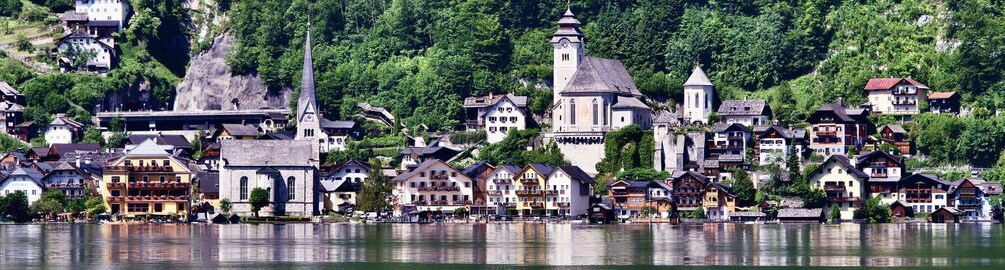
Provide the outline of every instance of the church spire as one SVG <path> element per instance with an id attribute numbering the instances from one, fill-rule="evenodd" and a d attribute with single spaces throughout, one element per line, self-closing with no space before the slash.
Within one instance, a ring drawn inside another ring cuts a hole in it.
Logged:
<path id="1" fill-rule="evenodd" d="M 315 88 L 314 72 L 312 64 L 312 48 L 310 30 L 310 23 L 308 22 L 307 27 L 305 47 L 303 68 L 302 72 L 301 87 L 300 95 L 298 100 L 297 121 L 303 121 L 304 115 L 310 113 L 316 113 L 317 107 Z"/>

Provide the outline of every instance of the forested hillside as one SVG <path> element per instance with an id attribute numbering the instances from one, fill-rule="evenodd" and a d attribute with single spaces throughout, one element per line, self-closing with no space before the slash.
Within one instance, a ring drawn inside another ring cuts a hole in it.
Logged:
<path id="1" fill-rule="evenodd" d="M 1005 107 L 1005 83 L 1001 83 L 1005 67 L 1000 51 L 1005 50 L 1005 20 L 1000 19 L 1005 8 L 999 1 L 935 1 L 931 0 L 877 1 L 770 1 L 596 0 L 570 2 L 588 39 L 588 55 L 622 59 L 653 105 L 679 98 L 683 81 L 695 62 L 702 64 L 724 98 L 760 97 L 769 99 L 775 112 L 787 122 L 799 122 L 818 104 L 842 97 L 851 103 L 865 101 L 861 88 L 870 77 L 913 76 L 937 91 L 960 91 L 967 102 L 993 110 Z M 459 118 L 462 97 L 490 92 L 512 92 L 534 96 L 533 111 L 541 113 L 549 106 L 550 92 L 533 89 L 533 84 L 551 80 L 549 39 L 567 1 L 487 0 L 378 0 L 352 1 L 330 0 L 295 0 L 290 3 L 283 1 L 233 1 L 228 7 L 239 46 L 227 60 L 236 73 L 258 72 L 269 86 L 298 85 L 303 38 L 309 14 L 315 40 L 315 60 L 320 102 L 330 114 L 346 115 L 354 109 L 353 103 L 363 100 L 388 108 L 410 127 L 423 123 L 437 129 L 451 129 Z"/>

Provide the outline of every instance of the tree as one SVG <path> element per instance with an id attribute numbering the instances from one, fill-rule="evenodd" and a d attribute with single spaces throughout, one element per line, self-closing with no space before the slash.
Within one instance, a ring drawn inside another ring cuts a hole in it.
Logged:
<path id="1" fill-rule="evenodd" d="M 0 0 L 0 16 L 4 16 L 9 17 L 13 16 L 21 12 L 22 8 L 22 4 L 20 0 Z M 5 24 L 8 22 L 4 21 L 3 23 Z"/>
<path id="2" fill-rule="evenodd" d="M 87 199 L 84 204 L 85 204 L 86 210 L 92 217 L 106 213 L 108 211 L 105 204 L 104 200 L 100 197 L 96 196 Z M 111 214 L 116 214 L 115 212 Z"/>
<path id="3" fill-rule="evenodd" d="M 26 52 L 32 50 L 33 46 L 29 40 L 22 34 L 17 34 L 15 37 L 15 46 L 18 50 Z"/>
<path id="4" fill-rule="evenodd" d="M 85 132 L 84 136 L 82 140 L 83 143 L 91 143 L 98 144 L 102 146 L 106 145 L 104 138 L 101 133 L 101 130 L 94 128 L 88 128 Z"/>
<path id="5" fill-rule="evenodd" d="M 753 203 L 756 195 L 756 190 L 752 181 L 748 173 L 740 169 L 735 169 L 732 171 L 733 181 L 732 188 L 737 195 L 739 200 L 739 205 L 749 205 Z"/>
<path id="6" fill-rule="evenodd" d="M 6 215 L 10 216 L 15 223 L 24 223 L 30 221 L 30 212 L 27 196 L 23 191 L 18 190 L 6 196 Z"/>
<path id="7" fill-rule="evenodd" d="M 881 203 L 880 197 L 874 197 L 866 200 L 865 206 L 855 210 L 854 215 L 855 219 L 866 219 L 870 223 L 887 223 L 891 221 L 892 211 L 889 206 L 889 205 Z"/>
<path id="8" fill-rule="evenodd" d="M 55 189 L 51 189 L 41 194 L 39 200 L 50 199 L 54 200 L 59 203 L 59 204 L 64 205 L 67 203 L 67 199 L 66 195 L 62 192 L 58 190 Z"/>
<path id="9" fill-rule="evenodd" d="M 829 215 L 831 220 L 836 223 L 837 221 L 841 219 L 841 215 L 840 210 L 836 205 L 834 206 L 832 206 L 830 211 L 830 215 Z"/>
<path id="10" fill-rule="evenodd" d="M 694 219 L 707 219 L 707 216 L 703 207 L 699 206 L 699 207 L 689 212 L 688 217 Z"/>
<path id="11" fill-rule="evenodd" d="M 46 218 L 50 218 L 51 216 L 62 212 L 64 206 L 60 202 L 53 198 L 43 198 L 35 201 L 30 207 L 32 213 L 41 215 Z"/>
<path id="12" fill-rule="evenodd" d="M 251 190 L 249 201 L 251 205 L 251 211 L 255 213 L 255 217 L 259 217 L 259 212 L 262 208 L 267 206 L 270 204 L 268 191 L 261 187 L 257 187 Z"/>
<path id="13" fill-rule="evenodd" d="M 626 179 L 638 181 L 649 181 L 664 180 L 670 178 L 671 176 L 669 172 L 661 171 L 657 171 L 651 168 L 634 168 L 623 171 L 617 173 L 617 179 Z"/>
<path id="14" fill-rule="evenodd" d="M 65 206 L 65 210 L 66 212 L 75 213 L 82 212 L 87 210 L 86 204 L 86 200 L 81 198 L 74 198 L 76 199 L 72 199 L 68 200 Z"/>
<path id="15" fill-rule="evenodd" d="M 232 208 L 232 202 L 228 199 L 230 198 L 224 198 L 220 200 L 220 204 L 221 212 L 224 214 L 229 214 Z"/>
<path id="16" fill-rule="evenodd" d="M 801 178 L 800 169 L 800 155 L 796 151 L 794 144 L 789 144 L 788 155 L 786 158 L 786 169 L 788 170 L 789 178 L 790 182 L 794 183 L 797 182 L 796 180 Z"/>
<path id="17" fill-rule="evenodd" d="M 595 181 L 593 185 L 593 195 L 600 196 L 607 196 L 611 178 L 610 174 L 601 174 L 595 177 Z"/>
<path id="18" fill-rule="evenodd" d="M 356 208 L 362 211 L 369 212 L 377 212 L 384 211 L 390 208 L 392 202 L 389 198 L 392 196 L 393 184 L 390 179 L 381 173 L 378 166 L 374 166 L 371 170 L 369 179 L 364 182 L 357 199 L 357 204 Z M 378 160 L 372 159 L 369 164 L 380 164 Z"/>

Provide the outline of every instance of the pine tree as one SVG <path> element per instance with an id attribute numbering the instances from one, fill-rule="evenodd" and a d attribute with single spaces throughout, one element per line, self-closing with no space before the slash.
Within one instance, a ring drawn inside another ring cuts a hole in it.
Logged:
<path id="1" fill-rule="evenodd" d="M 370 177 L 363 185 L 357 198 L 357 209 L 366 212 L 376 212 L 389 209 L 392 202 L 388 199 L 392 196 L 393 184 L 389 178 L 383 175 L 380 171 L 379 161 L 374 159 L 370 161 L 371 166 Z"/>

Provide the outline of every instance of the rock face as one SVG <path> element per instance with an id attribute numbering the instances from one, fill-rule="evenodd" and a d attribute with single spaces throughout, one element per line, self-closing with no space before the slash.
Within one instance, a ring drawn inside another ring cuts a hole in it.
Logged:
<path id="1" fill-rule="evenodd" d="M 293 91 L 288 88 L 277 90 L 269 90 L 257 74 L 243 75 L 233 75 L 225 59 L 236 38 L 228 33 L 214 38 L 214 44 L 206 51 L 201 53 L 193 58 L 182 82 L 176 89 L 176 99 L 174 105 L 174 110 L 226 110 L 272 108 L 287 108 Z"/>

